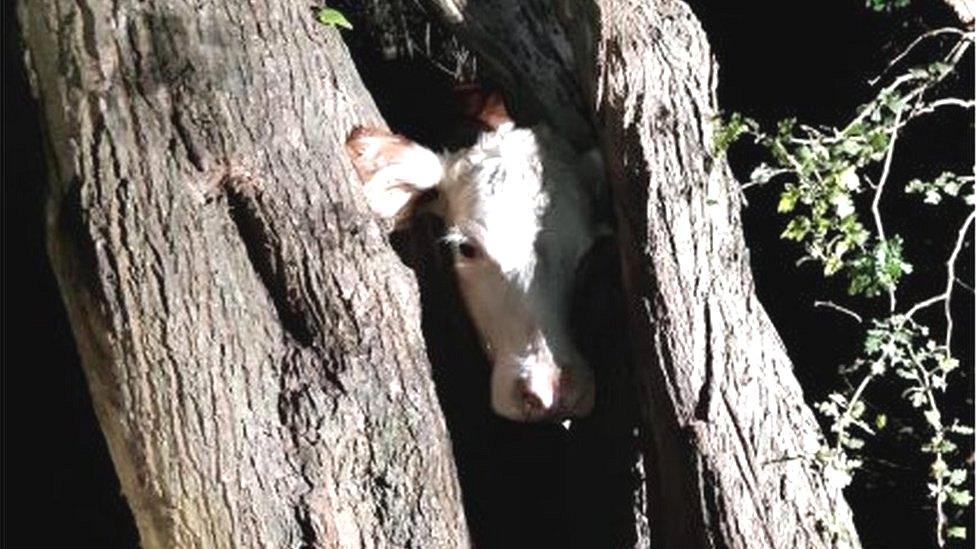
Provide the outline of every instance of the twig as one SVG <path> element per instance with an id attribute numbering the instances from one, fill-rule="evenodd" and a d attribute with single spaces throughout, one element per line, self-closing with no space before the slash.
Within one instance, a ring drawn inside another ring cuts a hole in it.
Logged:
<path id="1" fill-rule="evenodd" d="M 824 307 L 833 309 L 837 311 L 845 314 L 851 317 L 859 323 L 863 323 L 863 319 L 860 315 L 849 309 L 829 301 L 815 301 L 814 304 L 815 307 Z"/>
<path id="2" fill-rule="evenodd" d="M 947 324 L 945 342 L 945 346 L 948 351 L 952 336 L 953 323 L 950 311 L 950 302 L 954 283 L 959 281 L 955 275 L 955 265 L 965 240 L 969 228 L 976 218 L 976 211 L 970 213 L 959 229 L 953 249 L 946 263 L 947 267 L 947 277 L 945 291 L 915 304 L 903 315 L 909 319 L 918 312 L 938 302 L 944 302 L 944 311 Z"/>
<path id="3" fill-rule="evenodd" d="M 941 420 L 941 413 L 934 395 L 933 386 L 929 372 L 923 367 L 922 362 L 909 346 L 907 350 L 911 359 L 911 363 L 918 374 L 918 379 L 921 383 L 921 387 L 924 392 L 929 408 L 925 414 L 926 420 L 935 432 L 935 436 L 944 436 L 945 429 Z M 944 508 L 946 497 L 944 489 L 944 476 L 940 474 L 934 475 L 936 500 L 935 508 L 936 518 L 936 534 L 938 547 L 943 547 L 945 543 L 944 535 L 947 519 Z M 936 446 L 933 450 L 934 457 L 933 463 L 944 462 L 944 453 Z"/>
<path id="4" fill-rule="evenodd" d="M 880 212 L 880 201 L 885 184 L 889 176 L 891 167 L 894 149 L 898 134 L 898 131 L 892 131 L 881 175 L 876 188 L 874 198 L 872 202 L 872 211 L 879 240 L 883 243 L 887 241 L 884 230 Z M 888 289 L 890 312 L 894 312 L 896 305 L 895 288 L 889 285 Z M 900 107 L 895 113 L 894 127 L 897 128 L 901 119 L 902 111 Z"/>
<path id="5" fill-rule="evenodd" d="M 837 139 L 843 138 L 852 128 L 869 116 L 875 110 L 882 105 L 876 100 L 872 102 L 860 113 L 843 129 L 837 135 Z M 904 74 L 895 79 L 893 82 L 878 93 L 877 97 L 881 97 L 886 94 L 896 89 L 904 83 L 919 79 L 919 76 L 911 74 Z"/>
<path id="6" fill-rule="evenodd" d="M 906 126 L 910 122 L 915 119 L 924 115 L 929 114 L 940 108 L 947 107 L 956 107 L 964 109 L 971 109 L 976 107 L 976 101 L 970 100 L 965 100 L 957 98 L 943 98 L 924 105 L 923 107 L 913 109 L 902 123 L 886 131 L 898 131 Z"/>
<path id="7" fill-rule="evenodd" d="M 912 42 L 899 54 L 892 59 L 882 71 L 874 78 L 869 81 L 869 85 L 873 86 L 895 65 L 905 57 L 921 42 L 929 38 L 945 34 L 955 34 L 961 36 L 966 36 L 966 32 L 956 28 L 950 27 L 946 27 L 927 32 L 919 36 Z"/>
<path id="8" fill-rule="evenodd" d="M 946 323 L 945 347 L 948 352 L 951 341 L 953 326 L 953 322 L 951 314 L 951 298 L 955 280 L 955 264 L 963 244 L 970 225 L 974 222 L 974 218 L 976 218 L 976 211 L 972 211 L 967 217 L 959 231 L 954 248 L 947 262 L 947 270 L 948 268 L 945 296 L 944 308 Z"/>
<path id="9" fill-rule="evenodd" d="M 910 308 L 904 315 L 906 318 L 911 319 L 917 312 L 926 308 L 945 299 L 946 297 L 944 293 L 939 294 L 917 303 Z"/>
<path id="10" fill-rule="evenodd" d="M 955 279 L 956 284 L 960 285 L 971 293 L 976 293 L 976 289 L 957 277 Z"/>
<path id="11" fill-rule="evenodd" d="M 953 70 L 947 70 L 935 80 L 930 80 L 926 77 L 911 73 L 907 73 L 898 77 L 878 93 L 879 98 L 893 91 L 906 83 L 923 79 L 923 83 L 904 96 L 906 102 L 915 99 L 919 99 L 928 88 L 942 81 Z M 952 68 L 956 66 L 971 45 L 971 40 L 960 40 L 943 59 L 942 63 Z M 837 134 L 837 138 L 843 138 L 849 131 L 881 106 L 879 102 L 875 101 L 871 103 L 842 130 Z M 962 36 L 967 36 L 964 32 Z"/>
<path id="12" fill-rule="evenodd" d="M 924 114 L 931 112 L 938 108 L 948 106 L 956 106 L 965 109 L 971 109 L 976 105 L 976 101 L 972 100 L 965 100 L 957 98 L 943 98 L 928 103 L 924 108 L 916 111 L 913 116 Z"/>

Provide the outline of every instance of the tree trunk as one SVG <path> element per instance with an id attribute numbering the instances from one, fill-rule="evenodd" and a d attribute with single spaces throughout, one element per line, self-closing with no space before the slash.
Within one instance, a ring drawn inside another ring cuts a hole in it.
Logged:
<path id="1" fill-rule="evenodd" d="M 755 293 L 740 221 L 741 196 L 725 161 L 712 153 L 717 69 L 703 32 L 687 5 L 673 0 L 638 3 L 621 0 L 601 0 L 591 9 L 565 9 L 588 103 L 593 113 L 614 191 L 626 291 L 629 296 L 631 325 L 642 391 L 642 414 L 655 472 L 649 475 L 652 523 L 664 547 L 807 547 L 860 546 L 850 512 L 837 487 L 827 485 L 813 458 L 822 436 L 794 375 L 785 349 Z"/>
<path id="2" fill-rule="evenodd" d="M 644 512 L 655 547 L 859 547 L 851 513 L 838 487 L 827 485 L 814 457 L 822 437 L 811 410 L 806 405 L 782 343 L 755 294 L 739 214 L 742 199 L 725 161 L 713 154 L 712 137 L 717 69 L 699 23 L 685 4 L 674 0 L 573 2 L 432 0 L 444 16 L 506 81 L 514 83 L 526 119 L 543 119 L 586 147 L 588 127 L 595 128 L 611 180 L 636 369 L 649 502 Z M 583 88 L 581 96 L 567 73 L 575 71 Z"/>
<path id="3" fill-rule="evenodd" d="M 304 7 L 222 2 L 217 9 L 82 1 L 20 6 L 33 82 L 44 112 L 52 173 L 48 243 L 103 428 L 145 546 L 461 547 L 469 545 L 451 453 L 420 335 L 415 288 L 357 193 L 341 144 L 352 125 L 380 121 L 335 32 L 316 25 Z M 626 366 L 604 376 L 603 401 L 616 404 L 573 432 L 578 478 L 607 490 L 577 511 L 581 517 L 613 506 L 604 534 L 607 545 L 687 548 L 858 546 L 850 513 L 838 489 L 826 485 L 812 458 L 821 435 L 791 370 L 787 354 L 755 295 L 739 218 L 740 196 L 725 162 L 710 151 L 716 69 L 703 34 L 687 6 L 673 0 L 576 2 L 431 0 L 447 21 L 483 58 L 514 99 L 513 110 L 521 121 L 547 120 L 582 149 L 599 142 L 611 177 L 636 381 L 634 391 Z M 430 308 L 424 311 L 436 376 L 450 376 L 456 342 L 431 341 L 431 332 L 450 323 Z M 454 410 L 455 449 L 471 444 L 484 417 Z M 638 402 L 641 460 L 632 459 L 631 398 Z M 484 407 L 460 394 L 441 396 L 446 408 Z M 432 270 L 425 294 L 433 301 L 445 280 Z M 607 489 L 603 467 L 631 475 Z M 453 327 L 459 341 L 474 343 L 468 326 Z M 586 455 L 605 444 L 614 456 Z M 644 490 L 630 486 L 647 472 Z"/>
<path id="4" fill-rule="evenodd" d="M 234 2 L 192 5 L 81 0 L 19 5 L 30 76 L 44 116 L 51 177 L 48 216 L 49 248 L 102 427 L 145 547 L 463 547 L 469 543 L 446 427 L 434 392 L 420 332 L 416 286 L 387 243 L 385 229 L 367 212 L 343 149 L 344 137 L 355 124 L 382 123 L 336 32 L 315 23 L 305 4 Z"/>

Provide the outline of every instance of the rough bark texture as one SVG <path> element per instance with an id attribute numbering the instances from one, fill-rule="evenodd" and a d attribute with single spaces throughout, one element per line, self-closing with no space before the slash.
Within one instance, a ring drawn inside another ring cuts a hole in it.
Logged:
<path id="1" fill-rule="evenodd" d="M 565 544 L 575 547 L 650 547 L 652 522 L 646 512 L 645 462 L 642 456 L 631 348 L 626 335 L 626 309 L 620 286 L 619 258 L 614 241 L 607 241 L 594 253 L 586 273 L 578 273 L 586 287 L 577 297 L 578 324 L 576 338 L 596 371 L 598 391 L 596 408 L 592 417 L 575 422 L 565 449 L 567 524 L 559 529 L 567 533 Z M 542 123 L 552 126 L 583 152 L 596 146 L 596 138 L 584 108 L 571 46 L 553 3 L 546 0 L 481 0 L 474 2 L 431 0 L 430 5 L 478 56 L 483 78 L 500 83 L 506 95 L 507 105 L 520 125 Z"/>
<path id="2" fill-rule="evenodd" d="M 463 37 L 516 87 L 515 98 L 535 97 L 523 103 L 527 119 L 540 118 L 563 130 L 585 147 L 588 128 L 595 126 L 611 178 L 639 382 L 649 503 L 645 516 L 655 546 L 680 548 L 707 547 L 819 547 L 859 545 L 848 506 L 837 489 L 826 485 L 812 457 L 819 446 L 820 431 L 792 372 L 791 361 L 755 294 L 739 216 L 741 201 L 725 160 L 713 157 L 711 136 L 716 68 L 702 29 L 686 4 L 674 1 L 525 2 L 432 0 Z M 574 69 L 583 88 L 583 111 L 579 109 Z"/>
<path id="3" fill-rule="evenodd" d="M 381 123 L 336 31 L 315 24 L 305 4 L 225 1 L 209 4 L 115 2 L 84 0 L 21 4 L 20 17 L 30 75 L 44 118 L 50 165 L 49 251 L 66 303 L 99 418 L 145 547 L 464 547 L 469 542 L 445 425 L 434 393 L 417 315 L 418 297 L 410 275 L 390 249 L 385 232 L 364 206 L 341 143 L 355 123 Z"/>
<path id="4" fill-rule="evenodd" d="M 500 82 L 516 118 L 520 123 L 527 124 L 542 120 L 557 129 L 578 147 L 585 148 L 593 143 L 592 127 L 584 115 L 582 99 L 576 77 L 571 46 L 553 9 L 554 3 L 543 0 L 428 0 L 442 17 L 487 64 L 491 77 Z"/>
<path id="5" fill-rule="evenodd" d="M 585 93 L 597 126 L 614 190 L 626 290 L 631 299 L 631 326 L 642 385 L 645 432 L 650 433 L 654 472 L 649 475 L 654 533 L 665 547 L 819 547 L 859 545 L 850 512 L 838 489 L 826 485 L 812 457 L 819 445 L 820 431 L 792 372 L 790 360 L 755 293 L 739 215 L 742 200 L 725 161 L 711 153 L 716 69 L 703 32 L 687 5 L 674 1 L 600 0 L 593 10 L 567 4 L 563 15 L 569 22 Z"/>
<path id="6" fill-rule="evenodd" d="M 566 519 L 546 541 L 552 546 L 595 547 L 649 547 L 652 522 L 646 512 L 645 462 L 640 450 L 640 430 L 637 417 L 637 394 L 632 368 L 632 355 L 626 331 L 626 310 L 620 284 L 619 259 L 614 241 L 607 241 L 594 252 L 586 273 L 579 273 L 586 287 L 578 294 L 576 338 L 596 371 L 598 392 L 594 415 L 574 422 L 563 456 L 552 456 L 554 466 L 565 460 Z M 558 130 L 581 151 L 594 147 L 597 142 L 583 105 L 571 47 L 552 3 L 546 0 L 481 0 L 474 2 L 431 0 L 430 5 L 473 51 L 478 52 L 482 78 L 501 83 L 508 105 L 518 123 L 526 126 L 542 122 Z M 458 456 L 467 498 L 472 498 L 470 483 L 465 484 L 463 458 Z M 545 497 L 535 496 L 538 503 L 545 506 Z M 453 434 L 465 429 L 452 428 Z"/>
<path id="7" fill-rule="evenodd" d="M 204 6 L 78 0 L 20 6 L 29 64 L 45 118 L 52 171 L 49 229 L 50 250 L 106 437 L 145 546 L 463 547 L 469 544 L 453 464 L 417 321 L 418 300 L 411 281 L 361 201 L 340 144 L 353 124 L 380 121 L 335 32 L 316 25 L 303 5 L 223 2 Z M 612 183 L 640 401 L 642 462 L 633 460 L 628 368 L 604 370 L 602 415 L 573 429 L 571 469 L 621 473 L 614 483 L 593 474 L 577 516 L 592 517 L 596 507 L 617 507 L 604 528 L 590 528 L 578 543 L 682 548 L 858 546 L 849 509 L 808 460 L 820 436 L 776 332 L 755 296 L 739 219 L 740 199 L 725 162 L 710 153 L 715 67 L 702 32 L 686 5 L 669 0 L 576 2 L 431 0 L 447 20 L 485 60 L 510 95 L 520 121 L 546 120 L 583 148 L 600 138 Z M 457 333 L 457 339 L 430 346 L 434 374 L 470 389 L 441 395 L 464 459 L 481 466 L 473 425 L 484 425 L 484 378 L 452 371 L 458 345 L 474 347 L 469 325 L 456 325 L 436 307 L 425 309 L 428 342 L 433 331 Z M 424 274 L 426 300 L 455 300 L 436 295 L 449 282 L 433 269 Z M 468 485 L 491 491 L 492 478 L 474 469 Z M 472 526 L 492 534 L 500 525 L 497 514 Z M 646 491 L 632 489 L 646 467 Z"/>

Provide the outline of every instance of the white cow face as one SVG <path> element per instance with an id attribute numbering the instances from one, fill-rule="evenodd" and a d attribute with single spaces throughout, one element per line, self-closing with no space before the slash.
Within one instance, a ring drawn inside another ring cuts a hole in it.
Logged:
<path id="1" fill-rule="evenodd" d="M 544 127 L 518 129 L 509 120 L 482 134 L 474 147 L 440 156 L 402 137 L 379 130 L 356 130 L 347 145 L 364 187 L 368 203 L 377 214 L 386 217 L 402 217 L 420 192 L 436 188 L 439 192 L 437 207 L 447 226 L 447 239 L 455 249 L 455 265 L 461 294 L 492 363 L 491 400 L 493 411 L 506 418 L 522 421 L 556 420 L 589 414 L 594 403 L 594 375 L 569 335 L 569 318 L 578 265 L 595 240 L 596 233 L 589 184 L 580 174 L 593 171 L 581 168 L 576 154 L 564 141 Z"/>

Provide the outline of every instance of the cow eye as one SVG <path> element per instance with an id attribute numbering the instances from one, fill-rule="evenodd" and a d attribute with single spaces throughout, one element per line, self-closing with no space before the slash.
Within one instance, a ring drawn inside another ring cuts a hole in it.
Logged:
<path id="1" fill-rule="evenodd" d="M 476 245 L 469 242 L 460 242 L 457 246 L 457 253 L 462 257 L 469 260 L 476 259 L 480 257 L 481 253 L 479 249 Z"/>

